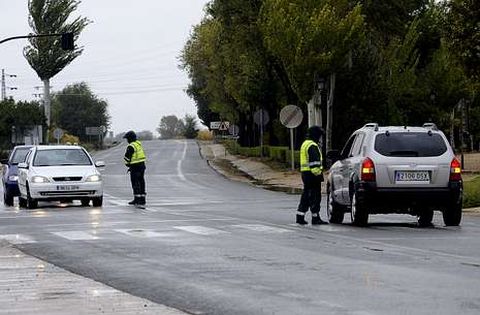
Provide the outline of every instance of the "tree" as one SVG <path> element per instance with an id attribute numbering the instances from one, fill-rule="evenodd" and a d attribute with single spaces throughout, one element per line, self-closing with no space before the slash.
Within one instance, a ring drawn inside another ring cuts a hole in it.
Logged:
<path id="1" fill-rule="evenodd" d="M 197 122 L 196 118 L 192 115 L 186 114 L 184 118 L 183 119 L 184 125 L 183 136 L 188 139 L 194 139 L 197 137 L 198 131 L 197 127 Z"/>
<path id="2" fill-rule="evenodd" d="M 81 141 L 88 141 L 89 139 L 85 132 L 85 127 L 97 127 L 104 126 L 108 128 L 110 124 L 110 117 L 108 113 L 108 103 L 104 100 L 100 99 L 93 93 L 85 82 L 66 86 L 60 93 L 53 95 L 54 122 L 56 126 L 66 130 L 71 134 L 79 137 Z"/>
<path id="3" fill-rule="evenodd" d="M 6 148 L 11 146 L 13 130 L 17 134 L 21 136 L 27 131 L 38 125 L 45 126 L 45 118 L 39 103 L 34 101 L 30 102 L 17 102 L 12 98 L 0 102 L 0 147 Z M 15 139 L 18 143 L 22 143 L 24 139 Z"/>
<path id="4" fill-rule="evenodd" d="M 147 130 L 143 130 L 136 133 L 137 135 L 137 139 L 140 140 L 153 140 L 153 133 L 151 131 Z"/>
<path id="5" fill-rule="evenodd" d="M 62 70 L 83 52 L 83 48 L 76 46 L 74 50 L 70 51 L 62 50 L 60 35 L 51 37 L 29 38 L 30 46 L 25 47 L 24 51 L 24 55 L 30 65 L 35 71 L 44 84 L 44 103 L 45 115 L 47 119 L 47 125 L 50 126 L 51 118 L 50 83 L 50 79 Z M 32 29 L 34 35 L 53 34 L 60 34 L 69 32 L 73 32 L 75 41 L 78 39 L 80 32 L 90 23 L 86 18 L 78 17 L 67 23 L 67 21 L 80 4 L 80 0 L 29 0 L 28 6 L 29 12 L 29 24 Z"/>
<path id="6" fill-rule="evenodd" d="M 178 117 L 174 115 L 170 115 L 166 116 L 162 116 L 159 126 L 157 130 L 160 135 L 162 139 L 170 139 L 175 138 L 181 135 L 184 128 L 184 124 L 182 120 L 178 119 Z"/>
<path id="7" fill-rule="evenodd" d="M 465 69 L 469 76 L 478 82 L 480 78 L 480 3 L 478 0 L 452 0 L 448 2 L 449 11 L 448 16 L 447 30 L 450 41 L 452 52 L 453 50 L 463 63 Z"/>

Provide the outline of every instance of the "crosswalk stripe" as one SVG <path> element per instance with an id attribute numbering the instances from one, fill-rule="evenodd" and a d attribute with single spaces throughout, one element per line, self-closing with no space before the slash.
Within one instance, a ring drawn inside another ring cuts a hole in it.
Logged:
<path id="1" fill-rule="evenodd" d="M 60 237 L 65 238 L 69 240 L 95 240 L 100 239 L 100 237 L 85 231 L 64 231 L 60 232 L 53 232 L 51 233 Z"/>
<path id="2" fill-rule="evenodd" d="M 7 234 L 3 235 L 0 235 L 0 239 L 2 239 L 8 241 L 9 243 L 17 245 L 24 244 L 36 243 L 36 240 L 30 236 L 21 234 Z"/>
<path id="3" fill-rule="evenodd" d="M 258 224 L 240 224 L 238 225 L 232 225 L 232 227 L 240 228 L 242 229 L 246 229 L 258 232 L 277 233 L 293 232 L 289 230 L 281 228 L 269 226 Z"/>
<path id="4" fill-rule="evenodd" d="M 196 234 L 201 235 L 215 235 L 228 233 L 228 232 L 221 230 L 206 227 L 202 226 L 176 226 L 173 228 L 177 229 Z"/>
<path id="5" fill-rule="evenodd" d="M 172 236 L 172 232 L 167 232 L 161 233 L 146 229 L 115 229 L 114 231 L 130 236 L 137 237 L 145 238 L 164 237 Z"/>

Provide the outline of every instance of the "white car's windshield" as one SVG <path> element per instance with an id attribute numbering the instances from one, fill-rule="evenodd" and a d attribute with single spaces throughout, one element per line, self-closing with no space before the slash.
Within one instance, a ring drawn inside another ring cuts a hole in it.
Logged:
<path id="1" fill-rule="evenodd" d="M 37 151 L 33 163 L 34 166 L 50 166 L 73 165 L 91 165 L 92 163 L 90 159 L 85 152 L 81 149 L 51 149 L 47 150 L 41 150 Z"/>
<path id="2" fill-rule="evenodd" d="M 17 148 L 15 151 L 11 160 L 11 164 L 16 165 L 20 163 L 25 161 L 25 158 L 28 153 L 30 149 L 29 147 L 24 147 L 26 148 Z"/>

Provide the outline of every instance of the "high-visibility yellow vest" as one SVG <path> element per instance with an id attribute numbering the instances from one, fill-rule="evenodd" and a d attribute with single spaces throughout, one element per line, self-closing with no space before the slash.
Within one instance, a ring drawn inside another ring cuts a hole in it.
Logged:
<path id="1" fill-rule="evenodd" d="M 313 172 L 311 173 L 315 175 L 319 175 L 321 174 L 323 170 L 322 161 L 322 156 L 321 151 L 318 145 L 318 144 L 311 140 L 305 140 L 302 145 L 300 151 L 300 162 L 301 170 L 302 172 L 307 171 Z M 321 161 L 314 161 L 310 162 L 308 153 L 309 149 L 311 146 L 315 146 L 319 152 L 320 160 Z"/>
<path id="2" fill-rule="evenodd" d="M 133 164 L 136 164 L 147 161 L 146 160 L 146 156 L 144 152 L 143 148 L 140 142 L 140 141 L 137 140 L 129 144 L 129 146 L 132 146 L 134 150 L 130 163 L 127 163 L 131 165 Z"/>

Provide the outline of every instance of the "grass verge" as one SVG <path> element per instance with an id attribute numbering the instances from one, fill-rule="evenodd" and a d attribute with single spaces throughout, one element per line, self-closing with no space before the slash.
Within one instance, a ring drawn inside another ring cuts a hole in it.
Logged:
<path id="1" fill-rule="evenodd" d="M 466 178 L 465 177 L 464 183 L 463 206 L 464 208 L 479 207 L 480 205 L 480 175 L 476 175 L 478 176 L 474 176 Z"/>

